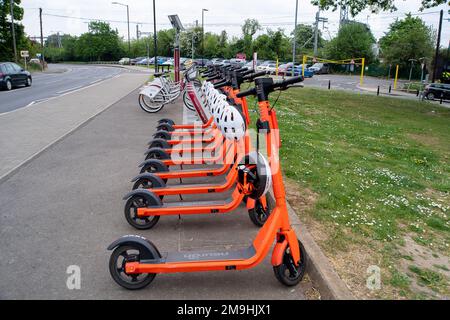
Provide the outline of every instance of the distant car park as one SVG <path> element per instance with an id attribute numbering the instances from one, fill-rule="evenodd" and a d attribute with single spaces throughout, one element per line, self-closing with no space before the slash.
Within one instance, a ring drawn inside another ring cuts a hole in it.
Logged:
<path id="1" fill-rule="evenodd" d="M 15 87 L 23 85 L 29 88 L 32 84 L 32 77 L 30 72 L 26 71 L 21 67 L 15 63 L 7 62 L 2 62 L 0 65 L 0 85 L 1 89 L 10 91 Z"/>

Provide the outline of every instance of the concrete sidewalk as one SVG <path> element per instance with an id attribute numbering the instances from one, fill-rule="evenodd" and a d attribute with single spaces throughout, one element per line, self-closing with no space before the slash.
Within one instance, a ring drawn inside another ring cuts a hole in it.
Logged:
<path id="1" fill-rule="evenodd" d="M 204 249 L 235 249 L 248 247 L 259 230 L 250 221 L 245 207 L 224 215 L 208 215 L 163 217 L 153 230 L 139 232 L 126 223 L 123 213 L 124 202 L 121 198 L 133 187 L 130 181 L 138 172 L 138 166 L 144 159 L 144 152 L 159 119 L 172 118 L 179 123 L 182 117 L 180 104 L 167 106 L 163 111 L 155 115 L 149 115 L 140 110 L 134 92 L 120 101 L 88 123 L 47 150 L 0 184 L 0 298 L 7 299 L 129 299 L 134 300 L 157 299 L 221 299 L 305 299 L 315 292 L 307 278 L 296 288 L 286 288 L 276 280 L 270 262 L 270 255 L 256 268 L 244 271 L 159 275 L 149 287 L 141 291 L 131 292 L 118 287 L 109 275 L 108 266 L 109 253 L 105 249 L 111 242 L 126 234 L 135 234 L 144 236 L 154 242 L 161 251 L 186 251 Z M 67 277 L 66 270 L 71 264 L 81 267 L 81 290 L 68 290 L 66 286 Z M 227 195 L 184 196 L 185 201 L 227 197 Z M 178 200 L 173 196 L 169 201 Z"/>
<path id="2" fill-rule="evenodd" d="M 59 97 L 8 113 L 0 114 L 0 181 L 13 172 L 19 167 L 29 161 L 47 147 L 75 129 L 92 117 L 98 114 L 143 84 L 148 78 L 147 74 L 127 72 L 113 78 L 68 94 Z"/>

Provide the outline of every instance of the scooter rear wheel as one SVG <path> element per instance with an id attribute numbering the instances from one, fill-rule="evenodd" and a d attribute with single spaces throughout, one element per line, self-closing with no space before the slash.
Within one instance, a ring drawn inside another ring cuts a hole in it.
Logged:
<path id="1" fill-rule="evenodd" d="M 146 287 L 153 281 L 157 274 L 127 274 L 125 271 L 125 264 L 128 262 L 138 262 L 140 254 L 139 248 L 131 245 L 126 246 L 120 246 L 114 250 L 110 258 L 109 265 L 110 273 L 114 281 L 119 285 L 126 289 L 131 290 L 138 290 L 142 289 Z"/>
<path id="2" fill-rule="evenodd" d="M 126 203 L 124 213 L 127 221 L 131 226 L 139 230 L 148 230 L 154 227 L 158 222 L 161 216 L 142 217 L 138 217 L 137 212 L 138 208 L 146 208 L 157 205 L 157 203 L 150 203 L 144 196 L 140 195 L 133 195 Z"/>
<path id="3" fill-rule="evenodd" d="M 256 199 L 255 208 L 251 209 L 248 211 L 251 221 L 258 227 L 263 227 L 266 222 L 268 219 L 271 213 L 273 208 L 273 204 L 271 198 L 272 197 L 266 196 L 267 200 L 267 206 L 268 207 L 264 208 L 259 198 L 257 201 Z"/>
<path id="4" fill-rule="evenodd" d="M 298 241 L 300 250 L 300 263 L 296 266 L 290 253 L 290 249 L 291 248 L 287 247 L 283 257 L 283 263 L 279 266 L 273 267 L 275 275 L 278 281 L 284 285 L 290 287 L 295 286 L 302 281 L 305 273 L 307 261 L 305 249 L 300 241 Z"/>

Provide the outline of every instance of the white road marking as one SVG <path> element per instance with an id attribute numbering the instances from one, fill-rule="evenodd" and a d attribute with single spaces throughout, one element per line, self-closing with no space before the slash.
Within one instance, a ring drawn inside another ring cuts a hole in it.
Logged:
<path id="1" fill-rule="evenodd" d="M 69 89 L 57 92 L 58 95 L 73 91 L 77 90 L 78 89 L 82 88 L 82 86 L 79 86 Z"/>

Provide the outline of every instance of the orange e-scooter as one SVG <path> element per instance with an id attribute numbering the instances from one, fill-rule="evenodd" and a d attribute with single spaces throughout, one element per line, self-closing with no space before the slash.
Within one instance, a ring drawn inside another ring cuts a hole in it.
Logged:
<path id="1" fill-rule="evenodd" d="M 150 284 L 158 274 L 189 272 L 226 271 L 250 269 L 260 264 L 269 253 L 274 243 L 271 261 L 276 278 L 283 284 L 287 286 L 296 286 L 303 278 L 306 267 L 306 253 L 290 224 L 286 201 L 285 189 L 279 159 L 277 153 L 273 151 L 271 146 L 276 146 L 277 142 L 272 141 L 272 135 L 269 130 L 265 130 L 268 156 L 270 160 L 270 172 L 276 204 L 275 208 L 264 226 L 259 232 L 252 244 L 246 249 L 238 250 L 161 253 L 151 241 L 139 236 L 125 236 L 115 241 L 108 247 L 108 251 L 113 251 L 110 257 L 109 270 L 114 281 L 121 286 L 130 290 L 136 290 L 144 288 Z M 268 95 L 276 89 L 285 90 L 291 85 L 303 81 L 303 77 L 296 77 L 288 80 L 274 83 L 272 78 L 262 78 L 255 80 L 256 88 L 240 93 L 238 97 L 258 95 L 261 124 L 267 124 L 266 129 L 275 130 L 279 129 L 275 126 L 276 114 L 270 107 Z M 243 178 L 243 187 L 245 187 L 245 179 L 251 177 L 249 169 L 241 168 L 240 174 Z M 257 167 L 263 160 L 258 157 Z"/>
<path id="2" fill-rule="evenodd" d="M 199 152 L 207 152 L 213 154 L 219 154 L 214 151 L 224 144 L 219 134 L 216 136 L 213 143 L 205 147 L 198 140 L 196 141 L 188 140 L 183 144 L 174 149 L 169 142 L 164 141 L 164 135 L 168 133 L 164 131 L 160 131 L 156 134 L 161 134 L 160 139 L 150 141 L 151 147 L 146 153 L 146 160 L 157 159 L 164 160 L 165 164 L 162 165 L 163 167 L 167 165 L 175 165 L 170 159 L 170 155 L 174 153 L 179 154 L 179 158 L 182 157 L 183 152 L 187 151 L 191 154 L 195 154 Z M 246 101 L 243 99 L 236 99 L 235 94 L 239 92 L 240 87 L 243 82 L 251 82 L 256 78 L 264 75 L 267 73 L 263 72 L 249 74 L 247 71 L 243 72 L 239 70 L 233 70 L 232 73 L 231 79 L 224 82 L 219 83 L 219 86 L 215 85 L 218 89 L 229 85 L 233 85 L 228 91 L 230 100 L 237 103 L 245 117 L 247 125 L 250 123 L 250 119 Z M 153 161 L 149 161 L 149 163 L 145 163 L 140 167 L 144 167 L 142 171 L 146 172 L 148 168 L 153 170 Z M 219 159 L 215 158 L 209 158 L 203 163 L 215 163 Z M 200 144 L 200 147 L 192 148 L 187 148 L 193 143 L 197 146 Z M 195 96 L 190 98 L 193 102 L 200 99 Z M 201 109 L 201 107 L 197 107 L 195 102 L 196 109 Z M 179 141 L 171 143 L 176 145 Z M 183 164 L 189 164 L 186 160 Z M 211 102 L 214 104 L 218 102 Z M 193 162 L 198 163 L 198 161 L 194 161 Z"/>
<path id="3" fill-rule="evenodd" d="M 225 162 L 221 168 L 211 169 L 179 170 L 175 170 L 169 171 L 169 167 L 161 161 L 157 159 L 152 159 L 150 150 L 147 154 L 147 161 L 141 165 L 141 175 L 135 178 L 132 182 L 136 182 L 134 189 L 144 186 L 159 185 L 147 180 L 149 176 L 151 180 L 154 174 L 162 179 L 164 183 L 171 179 L 195 178 L 213 176 L 218 176 L 226 174 L 229 170 L 230 166 Z M 248 110 L 247 103 L 245 98 L 240 99 L 236 98 L 236 94 L 240 92 L 240 87 L 242 83 L 252 81 L 256 78 L 265 75 L 265 72 L 261 72 L 249 75 L 246 75 L 238 71 L 233 71 L 231 77 L 227 80 L 223 82 L 217 83 L 214 87 L 218 89 L 223 88 L 229 93 L 231 98 L 237 102 L 242 107 L 241 110 L 244 116 L 247 126 L 250 124 L 250 120 Z M 245 149 L 247 153 L 251 151 L 250 140 L 247 134 L 245 138 Z M 216 147 L 212 147 L 203 149 L 191 149 L 193 154 L 199 151 L 212 151 Z M 162 158 L 166 159 L 170 157 L 167 155 L 171 153 L 166 150 L 167 154 Z M 196 104 L 196 96 L 193 100 L 195 106 Z M 184 150 L 180 150 L 180 158 Z M 217 142 L 222 145 L 224 142 Z M 229 89 L 225 86 L 231 86 Z M 160 150 L 156 150 L 157 152 L 161 152 Z M 242 155 L 238 158 L 242 159 Z M 173 148 L 171 151 L 175 151 Z"/>

